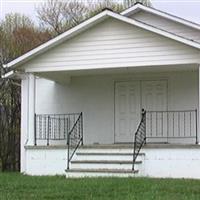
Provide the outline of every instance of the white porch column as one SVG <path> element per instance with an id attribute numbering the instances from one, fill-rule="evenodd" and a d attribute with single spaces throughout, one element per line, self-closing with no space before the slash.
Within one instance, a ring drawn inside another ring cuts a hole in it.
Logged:
<path id="1" fill-rule="evenodd" d="M 35 141 L 33 140 L 35 140 L 34 136 L 35 132 L 35 76 L 33 74 L 29 74 L 28 77 L 28 145 L 34 145 Z"/>
<path id="2" fill-rule="evenodd" d="M 25 171 L 26 173 L 26 153 L 25 146 L 27 142 L 28 136 L 28 77 L 26 76 L 24 76 L 21 81 L 21 140 L 20 157 L 21 161 L 20 166 L 20 172 L 24 173 Z"/>
<path id="3" fill-rule="evenodd" d="M 200 134 L 200 63 L 198 66 L 198 107 L 197 111 L 198 115 L 197 113 L 198 120 L 197 123 L 198 121 L 197 128 L 197 138 L 198 144 L 200 144 L 199 140 L 200 136 L 199 138 Z"/>

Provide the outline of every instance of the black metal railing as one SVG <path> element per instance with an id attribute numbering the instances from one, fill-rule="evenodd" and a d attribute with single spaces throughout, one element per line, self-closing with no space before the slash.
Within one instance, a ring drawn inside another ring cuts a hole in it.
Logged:
<path id="1" fill-rule="evenodd" d="M 63 141 L 62 145 L 63 144 L 67 145 L 67 141 L 68 135 L 70 131 L 73 127 L 79 117 L 80 113 L 72 113 L 68 114 L 35 114 L 35 145 L 38 145 L 38 143 L 44 145 L 44 140 L 46 145 L 55 144 L 55 141 Z M 54 140 L 54 144 L 53 142 Z"/>
<path id="2" fill-rule="evenodd" d="M 78 148 L 79 148 L 80 145 L 83 145 L 83 115 L 81 112 L 73 126 L 68 135 L 67 144 L 68 144 L 67 161 L 67 169 L 69 169 L 70 161 L 72 160 L 73 156 Z"/>
<path id="3" fill-rule="evenodd" d="M 140 151 L 142 147 L 145 143 L 146 139 L 146 112 L 143 108 L 142 111 L 142 115 L 140 123 L 135 133 L 134 140 L 134 146 L 133 157 L 133 161 L 132 170 L 134 170 L 135 163 Z"/>
<path id="4" fill-rule="evenodd" d="M 179 111 L 146 111 L 146 142 L 149 143 L 194 143 L 198 144 L 197 122 L 197 110 L 183 110 Z"/>

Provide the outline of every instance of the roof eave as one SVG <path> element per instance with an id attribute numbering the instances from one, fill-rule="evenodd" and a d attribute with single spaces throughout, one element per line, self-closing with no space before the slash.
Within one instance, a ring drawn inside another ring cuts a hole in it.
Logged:
<path id="1" fill-rule="evenodd" d="M 2 79 L 8 78 L 12 78 L 13 77 L 15 73 L 13 69 L 12 71 L 10 71 L 2 75 L 1 76 Z"/>
<path id="2" fill-rule="evenodd" d="M 122 15 L 127 17 L 136 13 L 140 11 L 145 11 L 162 17 L 185 25 L 195 29 L 200 30 L 200 25 L 190 21 L 184 19 L 173 15 L 156 9 L 142 5 L 143 4 L 136 4 L 136 5 L 120 13 Z"/>
<path id="3" fill-rule="evenodd" d="M 131 16 L 129 15 L 134 14 L 141 10 L 141 4 L 135 4 L 135 5 L 121 12 L 120 14 L 124 16 Z"/>

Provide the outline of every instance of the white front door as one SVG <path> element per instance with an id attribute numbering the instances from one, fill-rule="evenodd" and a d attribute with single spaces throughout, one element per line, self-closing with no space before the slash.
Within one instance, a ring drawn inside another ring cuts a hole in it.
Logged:
<path id="1" fill-rule="evenodd" d="M 165 112 L 150 112 L 153 111 L 166 111 L 167 109 L 167 81 L 162 80 L 164 81 L 143 81 L 142 84 L 142 106 L 146 111 L 147 109 L 146 118 L 146 130 L 147 142 L 148 142 L 157 143 L 155 142 L 161 143 L 159 142 L 166 143 L 167 141 L 167 113 Z"/>
<path id="2" fill-rule="evenodd" d="M 136 130 L 139 124 L 141 117 L 141 109 L 157 111 L 163 111 L 167 110 L 167 81 L 138 81 L 120 82 L 116 83 L 115 88 L 115 143 L 129 143 L 133 142 L 133 137 Z M 163 134 L 167 134 L 162 132 L 163 125 L 162 122 L 162 117 L 166 117 L 161 114 L 152 115 L 148 115 L 147 124 L 147 134 L 155 134 L 151 136 L 158 137 L 154 140 L 156 140 L 160 137 L 159 142 L 163 142 Z M 149 116 L 152 117 L 150 120 Z"/>
<path id="3" fill-rule="evenodd" d="M 133 142 L 133 134 L 135 131 L 137 127 L 140 120 L 140 114 L 141 110 L 140 105 L 140 82 L 138 81 L 134 81 L 130 82 L 120 82 L 116 83 L 115 88 L 115 143 L 129 143 Z"/>

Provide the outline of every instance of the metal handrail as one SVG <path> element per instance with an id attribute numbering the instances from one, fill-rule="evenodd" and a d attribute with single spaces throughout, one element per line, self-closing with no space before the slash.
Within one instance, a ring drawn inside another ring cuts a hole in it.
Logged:
<path id="1" fill-rule="evenodd" d="M 141 120 L 137 129 L 135 133 L 134 139 L 134 143 L 133 158 L 132 169 L 134 172 L 134 168 L 135 166 L 136 160 L 142 147 L 145 143 L 146 139 L 146 112 L 143 108 L 142 110 L 142 115 Z"/>
<path id="2" fill-rule="evenodd" d="M 83 116 L 82 111 L 79 116 L 73 126 L 68 135 L 67 142 L 68 147 L 67 158 L 67 169 L 69 169 L 70 162 L 72 159 L 75 153 L 81 144 L 82 146 L 83 144 Z"/>

